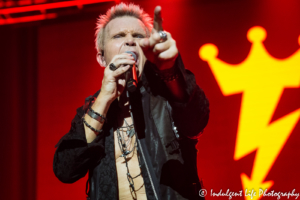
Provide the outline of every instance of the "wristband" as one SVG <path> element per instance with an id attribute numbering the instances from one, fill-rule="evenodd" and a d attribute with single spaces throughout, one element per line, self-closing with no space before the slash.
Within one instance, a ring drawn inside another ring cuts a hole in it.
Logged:
<path id="1" fill-rule="evenodd" d="M 178 78 L 179 78 L 179 76 L 178 71 L 179 71 L 176 67 L 173 67 L 171 68 L 159 71 L 158 69 L 157 74 L 159 76 L 161 80 L 165 82 L 169 82 L 174 80 Z"/>
<path id="2" fill-rule="evenodd" d="M 102 130 L 98 130 L 94 128 L 90 125 L 88 124 L 84 118 L 84 116 L 82 119 L 84 124 L 93 131 L 99 133 L 100 133 L 104 130 L 100 129 Z M 97 133 L 96 135 L 98 135 Z"/>
<path id="3" fill-rule="evenodd" d="M 96 112 L 90 107 L 87 112 L 88 115 L 92 118 L 100 122 L 101 123 L 105 122 L 107 121 L 106 117 L 105 117 L 102 115 Z"/>

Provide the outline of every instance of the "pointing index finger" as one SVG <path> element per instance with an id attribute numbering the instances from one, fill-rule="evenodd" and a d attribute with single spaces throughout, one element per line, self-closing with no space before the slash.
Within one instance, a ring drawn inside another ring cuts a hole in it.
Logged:
<path id="1" fill-rule="evenodd" d="M 153 28 L 154 29 L 158 32 L 159 31 L 163 31 L 162 22 L 163 21 L 161 15 L 161 8 L 160 6 L 156 6 L 154 11 L 154 15 Z"/>

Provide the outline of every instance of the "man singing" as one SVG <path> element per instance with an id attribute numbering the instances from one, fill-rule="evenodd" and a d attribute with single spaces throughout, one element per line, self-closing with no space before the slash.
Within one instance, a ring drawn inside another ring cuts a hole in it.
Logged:
<path id="1" fill-rule="evenodd" d="M 121 3 L 108 10 L 106 14 L 99 17 L 97 25 L 96 38 L 97 60 L 101 66 L 105 67 L 101 90 L 86 99 L 84 106 L 78 108 L 70 130 L 58 143 L 53 164 L 54 171 L 59 180 L 65 183 L 72 183 L 85 176 L 89 172 L 87 196 L 92 200 L 130 200 L 134 199 L 143 200 L 176 200 L 199 199 L 199 191 L 201 187 L 197 173 L 197 151 L 195 147 L 197 140 L 207 123 L 209 114 L 208 102 L 203 92 L 196 84 L 194 76 L 191 72 L 185 69 L 174 40 L 169 32 L 163 31 L 160 6 L 155 8 L 153 25 L 150 17 L 138 6 L 132 4 L 128 5 Z"/>

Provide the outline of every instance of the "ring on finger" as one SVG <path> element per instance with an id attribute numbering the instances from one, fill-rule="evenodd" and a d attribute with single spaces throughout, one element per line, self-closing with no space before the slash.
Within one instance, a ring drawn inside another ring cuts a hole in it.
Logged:
<path id="1" fill-rule="evenodd" d="M 167 35 L 164 31 L 160 31 L 158 32 L 160 36 L 160 42 L 163 42 L 167 40 Z"/>
<path id="2" fill-rule="evenodd" d="M 115 63 L 111 63 L 109 65 L 109 69 L 112 71 L 114 71 L 118 68 L 113 64 Z"/>

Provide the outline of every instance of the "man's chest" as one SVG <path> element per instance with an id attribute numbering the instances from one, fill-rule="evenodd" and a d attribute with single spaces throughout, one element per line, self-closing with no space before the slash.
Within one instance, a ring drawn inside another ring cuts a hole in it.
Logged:
<path id="1" fill-rule="evenodd" d="M 142 200 L 146 200 L 147 198 L 144 185 L 144 181 L 142 175 L 138 176 L 141 172 L 137 151 L 135 146 L 136 144 L 135 139 L 135 135 L 130 138 L 126 137 L 120 138 L 120 134 L 117 133 L 117 131 L 114 131 L 114 144 L 115 158 L 117 174 L 118 184 L 119 196 L 119 200 L 130 200 L 135 199 Z M 122 150 L 123 148 L 121 139 L 125 140 L 123 142 L 125 142 L 128 152 L 133 151 L 126 156 L 127 157 L 122 156 L 123 154 Z M 134 192 L 129 184 L 132 183 L 134 187 Z"/>

